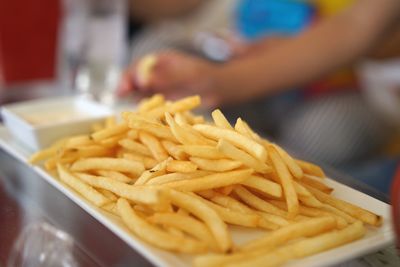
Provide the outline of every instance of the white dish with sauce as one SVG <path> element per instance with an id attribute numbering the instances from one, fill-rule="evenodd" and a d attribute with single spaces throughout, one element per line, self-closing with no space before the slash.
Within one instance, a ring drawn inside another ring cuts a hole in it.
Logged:
<path id="1" fill-rule="evenodd" d="M 48 146 L 60 138 L 65 136 L 86 133 L 90 131 L 90 127 L 95 123 L 100 121 L 112 114 L 111 109 L 105 106 L 89 100 L 75 97 L 61 97 L 55 98 L 34 100 L 3 106 L 1 112 L 6 127 L 8 128 L 15 138 L 33 150 L 37 150 Z"/>

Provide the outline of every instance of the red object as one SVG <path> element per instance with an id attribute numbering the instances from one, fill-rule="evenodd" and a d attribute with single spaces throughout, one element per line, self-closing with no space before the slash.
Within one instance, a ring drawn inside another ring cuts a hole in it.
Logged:
<path id="1" fill-rule="evenodd" d="M 392 212 L 394 228 L 396 232 L 397 238 L 397 248 L 400 249 L 400 165 L 399 165 L 396 172 L 391 188 L 391 196 Z"/>
<path id="2" fill-rule="evenodd" d="M 34 80 L 51 79 L 55 77 L 57 52 L 58 34 L 60 15 L 60 1 L 56 0 L 0 0 L 0 83 L 28 82 Z"/>

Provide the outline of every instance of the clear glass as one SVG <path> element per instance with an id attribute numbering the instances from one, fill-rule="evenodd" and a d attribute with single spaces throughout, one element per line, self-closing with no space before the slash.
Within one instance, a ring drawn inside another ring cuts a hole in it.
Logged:
<path id="1" fill-rule="evenodd" d="M 38 222 L 29 225 L 23 230 L 14 245 L 11 252 L 7 266 L 8 267 L 34 267 L 38 266 L 43 267 L 79 267 L 73 255 L 73 251 L 74 243 L 72 238 L 66 233 L 45 222 Z"/>
<path id="2" fill-rule="evenodd" d="M 106 104 L 113 105 L 115 101 L 115 95 L 121 71 L 125 58 L 127 45 L 126 36 L 127 4 L 126 0 L 64 0 L 64 5 L 65 13 L 62 43 L 66 65 L 63 69 L 64 75 L 78 95 L 84 96 Z"/>

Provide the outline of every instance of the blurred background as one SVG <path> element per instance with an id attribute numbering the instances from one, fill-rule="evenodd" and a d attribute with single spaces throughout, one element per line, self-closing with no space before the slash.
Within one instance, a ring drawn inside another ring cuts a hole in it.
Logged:
<path id="1" fill-rule="evenodd" d="M 352 5 L 356 1 L 348 0 L 323 0 L 307 1 L 285 0 L 220 0 L 216 1 L 184 0 L 36 0 L 13 1 L 0 0 L 0 104 L 56 95 L 79 95 L 92 98 L 109 106 L 132 105 L 138 100 L 133 96 L 119 97 L 117 90 L 121 75 L 126 67 L 148 54 L 174 49 L 222 65 L 240 55 L 246 45 L 261 40 L 268 40 L 270 47 L 279 46 L 282 39 L 289 40 L 316 25 L 322 20 L 335 15 Z M 300 85 L 284 92 L 233 106 L 223 106 L 222 110 L 233 122 L 239 115 L 262 134 L 278 142 L 297 155 L 327 166 L 331 166 L 364 182 L 385 193 L 389 192 L 390 182 L 400 158 L 400 53 L 400 46 L 390 42 L 372 57 L 366 57 L 354 63 L 336 70 L 305 85 Z"/>

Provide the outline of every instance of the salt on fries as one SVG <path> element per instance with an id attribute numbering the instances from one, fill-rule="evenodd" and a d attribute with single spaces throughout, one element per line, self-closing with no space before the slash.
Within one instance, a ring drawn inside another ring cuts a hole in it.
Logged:
<path id="1" fill-rule="evenodd" d="M 348 243 L 362 237 L 366 230 L 364 223 L 378 228 L 382 223 L 382 217 L 359 207 L 334 197 L 333 189 L 324 183 L 325 174 L 321 168 L 315 164 L 294 158 L 285 150 L 256 134 L 245 121 L 239 118 L 233 127 L 219 109 L 212 112 L 213 122 L 206 122 L 202 116 L 194 115 L 191 110 L 200 105 L 200 98 L 195 96 L 172 102 L 166 101 L 162 95 L 155 95 L 149 99 L 142 101 L 136 111 L 122 113 L 122 122 L 118 123 L 115 118 L 108 118 L 104 125 L 96 125 L 94 132 L 83 135 L 64 138 L 48 148 L 32 155 L 31 162 L 42 162 L 47 171 L 54 171 L 60 180 L 96 206 L 121 218 L 130 231 L 143 240 L 159 248 L 182 253 L 200 254 L 194 260 L 194 266 L 278 266 L 292 259 L 297 259 Z M 266 234 L 244 244 L 233 244 L 228 225 L 266 230 Z"/>

